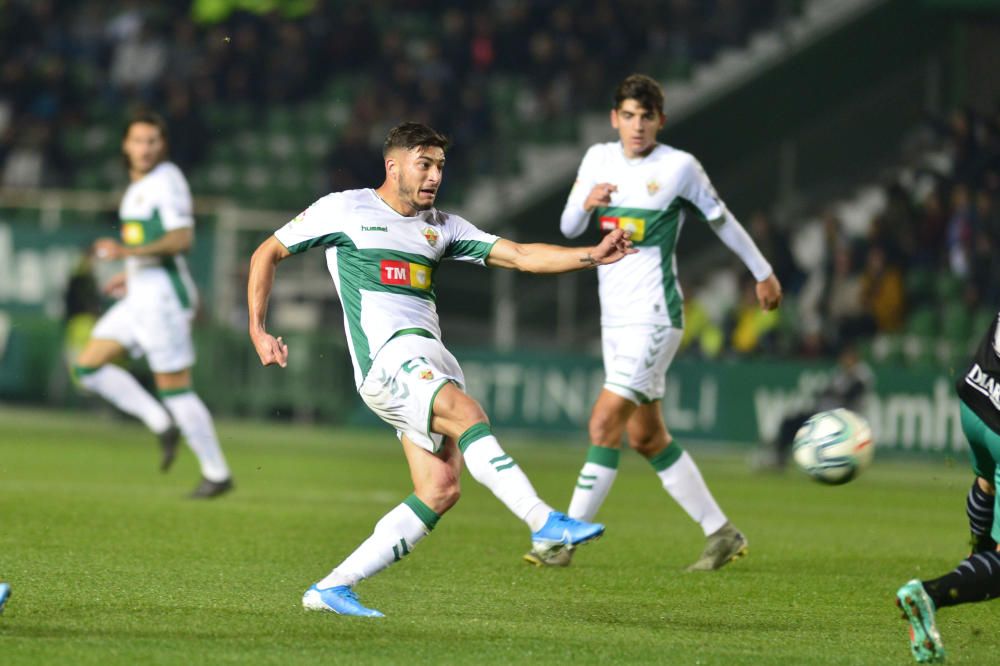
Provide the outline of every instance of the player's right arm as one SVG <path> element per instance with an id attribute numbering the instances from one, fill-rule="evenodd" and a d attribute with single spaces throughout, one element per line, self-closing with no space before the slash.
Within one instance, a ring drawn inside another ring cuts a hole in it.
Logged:
<path id="1" fill-rule="evenodd" d="M 249 322 L 249 334 L 262 364 L 266 366 L 276 364 L 285 368 L 287 364 L 288 349 L 281 337 L 274 337 L 266 331 L 266 318 L 270 293 L 273 285 L 277 264 L 292 255 L 306 251 L 311 248 L 337 244 L 341 228 L 338 222 L 347 214 L 341 194 L 331 194 L 319 200 L 278 230 L 258 247 L 251 258 L 247 289 Z"/>
<path id="2" fill-rule="evenodd" d="M 595 207 L 610 205 L 612 192 L 616 191 L 617 187 L 611 183 L 597 182 L 593 174 L 598 156 L 598 146 L 593 146 L 585 155 L 580 165 L 576 180 L 569 196 L 560 221 L 560 230 L 566 238 L 575 238 L 581 235 L 585 230 L 591 213 Z"/>
<path id="3" fill-rule="evenodd" d="M 247 290 L 249 318 L 249 334 L 262 364 L 266 366 L 276 364 L 282 367 L 287 367 L 288 348 L 280 336 L 275 338 L 266 331 L 265 323 L 269 299 L 274 280 L 277 264 L 292 254 L 273 234 L 260 245 L 251 257 Z"/>

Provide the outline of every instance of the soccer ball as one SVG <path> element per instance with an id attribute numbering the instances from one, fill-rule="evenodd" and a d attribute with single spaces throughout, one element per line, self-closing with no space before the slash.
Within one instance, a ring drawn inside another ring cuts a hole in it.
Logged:
<path id="1" fill-rule="evenodd" d="M 794 460 L 800 468 L 816 480 L 826 484 L 837 485 L 849 482 L 872 463 L 874 452 L 874 444 L 870 427 L 863 417 L 847 409 L 840 408 L 832 410 L 820 412 L 809 418 L 798 431 L 794 439 L 793 450 Z"/>

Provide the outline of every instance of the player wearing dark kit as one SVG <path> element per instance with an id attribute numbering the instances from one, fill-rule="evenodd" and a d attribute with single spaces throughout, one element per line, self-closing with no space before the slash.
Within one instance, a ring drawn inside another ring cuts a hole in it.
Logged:
<path id="1" fill-rule="evenodd" d="M 946 654 L 935 621 L 935 612 L 942 607 L 987 600 L 1000 596 L 1000 553 L 996 544 L 1000 539 L 996 491 L 1000 458 L 1000 323 L 999 313 L 979 345 L 971 363 L 957 381 L 957 392 L 960 398 L 961 424 L 969 445 L 971 463 L 976 476 L 967 499 L 967 511 L 971 533 L 972 553 L 951 572 L 933 580 L 911 580 L 898 590 L 896 603 L 903 611 L 911 626 L 911 650 L 917 662 L 940 662 Z"/>

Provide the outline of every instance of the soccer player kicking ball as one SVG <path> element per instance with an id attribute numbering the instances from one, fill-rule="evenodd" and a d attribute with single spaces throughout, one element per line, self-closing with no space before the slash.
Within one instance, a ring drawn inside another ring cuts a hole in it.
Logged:
<path id="1" fill-rule="evenodd" d="M 998 313 L 966 372 L 957 382 L 962 429 L 968 441 L 971 464 L 976 476 L 967 497 L 967 512 L 971 533 L 972 553 L 951 572 L 933 580 L 922 581 L 914 579 L 902 586 L 896 593 L 896 603 L 910 624 L 910 645 L 913 656 L 919 662 L 939 662 L 944 660 L 945 652 L 935 621 L 936 610 L 942 607 L 994 599 L 1000 596 L 1000 523 L 998 519 L 996 487 L 1000 480 L 998 465 L 1000 461 L 1000 313 Z"/>
<path id="2" fill-rule="evenodd" d="M 371 536 L 329 574 L 306 591 L 302 602 L 306 609 L 380 618 L 382 612 L 362 606 L 352 588 L 410 553 L 460 497 L 459 480 L 463 459 L 472 475 L 530 527 L 534 547 L 543 552 L 578 546 L 602 535 L 604 526 L 567 518 L 540 499 L 519 465 L 501 448 L 480 405 L 464 392 L 464 376 L 454 356 L 444 347 L 435 304 L 434 285 L 439 264 L 444 258 L 535 273 L 561 273 L 615 262 L 633 251 L 623 231 L 615 231 L 592 248 L 571 248 L 539 244 L 519 244 L 482 232 L 463 218 L 436 210 L 433 205 L 442 180 L 447 140 L 430 127 L 406 122 L 390 130 L 384 145 L 385 181 L 378 189 L 349 190 L 326 195 L 260 245 L 251 259 L 248 289 L 250 337 L 263 364 L 285 367 L 289 352 L 285 344 L 265 331 L 267 304 L 278 262 L 314 247 L 322 247 L 344 310 L 344 323 L 358 391 L 369 409 L 397 430 L 411 473 L 415 492 L 378 521 Z"/>
<path id="3" fill-rule="evenodd" d="M 165 122 L 154 113 L 137 114 L 127 125 L 122 146 L 131 182 L 120 204 L 121 242 L 110 238 L 99 239 L 94 246 L 95 257 L 102 260 L 125 260 L 125 272 L 112 279 L 105 292 L 124 296 L 95 325 L 92 336 L 78 358 L 75 373 L 81 385 L 141 421 L 159 437 L 162 451 L 161 470 L 166 472 L 174 460 L 180 433 L 184 436 L 200 463 L 202 480 L 191 496 L 195 498 L 212 498 L 232 489 L 231 475 L 217 439 L 212 416 L 192 387 L 191 371 L 195 358 L 190 328 L 198 297 L 184 257 L 193 242 L 192 202 L 188 184 L 178 167 L 167 160 L 168 140 Z M 132 375 L 111 362 L 127 353 L 146 356 L 162 403 L 149 394 Z"/>
<path id="4" fill-rule="evenodd" d="M 623 433 L 631 446 L 649 461 L 665 489 L 701 527 L 708 540 L 701 557 L 687 569 L 694 571 L 717 569 L 747 552 L 747 538 L 731 524 L 714 499 L 692 458 L 673 440 L 663 421 L 661 403 L 665 390 L 665 374 L 682 339 L 683 299 L 676 272 L 676 245 L 683 222 L 708 223 L 723 242 L 738 255 L 757 280 L 756 293 L 761 307 L 771 311 L 781 302 L 781 288 L 768 262 L 719 198 L 699 162 L 688 153 L 657 142 L 657 133 L 664 125 L 662 88 L 650 77 L 638 74 L 627 77 L 618 87 L 609 117 L 621 140 L 593 145 L 584 157 L 561 219 L 561 230 L 568 239 L 582 235 L 592 218 L 604 233 L 628 229 L 637 252 L 617 264 L 598 267 L 605 383 L 592 410 L 589 426 L 590 447 L 574 491 L 567 515 L 580 520 L 592 520 L 604 501 L 617 474 Z M 565 566 L 571 562 L 572 549 L 546 554 L 533 548 L 524 558 L 531 564 Z"/>

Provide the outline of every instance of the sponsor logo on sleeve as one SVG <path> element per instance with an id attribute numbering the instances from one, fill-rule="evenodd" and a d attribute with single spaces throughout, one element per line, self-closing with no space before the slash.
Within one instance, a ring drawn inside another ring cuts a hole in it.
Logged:
<path id="1" fill-rule="evenodd" d="M 380 266 L 380 278 L 382 283 L 388 285 L 407 286 L 423 290 L 430 290 L 432 286 L 432 267 L 414 263 L 396 260 L 382 260 Z"/>
<path id="2" fill-rule="evenodd" d="M 628 217 L 602 216 L 600 219 L 600 229 L 604 234 L 618 228 L 630 232 L 630 237 L 632 241 L 636 242 L 644 240 L 645 224 L 645 218 Z"/>

